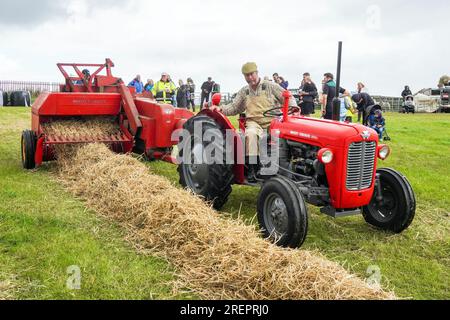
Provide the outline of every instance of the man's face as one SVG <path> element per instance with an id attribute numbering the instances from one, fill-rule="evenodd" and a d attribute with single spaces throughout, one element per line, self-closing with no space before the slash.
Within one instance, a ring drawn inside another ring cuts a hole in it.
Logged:
<path id="1" fill-rule="evenodd" d="M 329 79 L 326 75 L 323 80 L 324 84 L 325 83 L 329 82 L 330 78 Z"/>
<path id="2" fill-rule="evenodd" d="M 304 74 L 303 79 L 305 82 L 310 82 L 310 76 L 306 75 L 305 76 Z"/>
<path id="3" fill-rule="evenodd" d="M 165 82 L 169 81 L 168 80 L 168 75 L 163 75 L 162 77 L 162 81 Z"/>
<path id="4" fill-rule="evenodd" d="M 246 74 L 244 76 L 247 83 L 251 86 L 256 86 L 258 84 L 259 80 L 259 76 L 258 72 L 252 72 L 254 73 Z"/>
<path id="5" fill-rule="evenodd" d="M 279 81 L 279 76 L 278 75 L 274 75 L 273 78 L 274 81 L 277 82 Z"/>

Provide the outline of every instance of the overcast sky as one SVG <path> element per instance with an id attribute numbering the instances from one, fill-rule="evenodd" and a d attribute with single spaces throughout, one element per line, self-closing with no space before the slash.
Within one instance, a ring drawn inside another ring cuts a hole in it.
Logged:
<path id="1" fill-rule="evenodd" d="M 198 86 L 210 75 L 221 85 L 223 92 L 234 92 L 246 84 L 240 72 L 243 63 L 253 61 L 257 62 L 262 77 L 277 72 L 289 81 L 291 87 L 299 87 L 302 72 L 310 72 L 315 82 L 320 83 L 324 72 L 336 72 L 338 40 L 344 41 L 342 84 L 347 89 L 354 90 L 358 81 L 364 81 L 372 94 L 399 95 L 405 84 L 409 84 L 414 92 L 422 88 L 436 86 L 440 76 L 450 72 L 449 54 L 450 46 L 448 39 L 450 4 L 445 0 L 420 1 L 416 0 L 364 1 L 310 1 L 289 0 L 279 1 L 233 0 L 223 1 L 176 0 L 164 1 L 132 0 L 67 0 L 63 1 L 51 0 L 1 0 L 0 5 L 0 80 L 63 81 L 55 64 L 61 62 L 101 63 L 108 57 L 115 62 L 114 74 L 129 82 L 138 72 L 145 81 L 148 77 L 158 81 L 162 72 L 169 72 L 174 80 L 192 77 Z"/>

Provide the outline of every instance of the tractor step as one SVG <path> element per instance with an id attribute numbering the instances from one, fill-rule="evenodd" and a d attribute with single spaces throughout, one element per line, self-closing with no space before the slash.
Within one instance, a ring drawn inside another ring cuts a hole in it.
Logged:
<path id="1" fill-rule="evenodd" d="M 360 208 L 348 210 L 338 210 L 330 206 L 326 207 L 321 208 L 321 213 L 325 214 L 334 218 L 338 218 L 350 216 L 359 215 L 361 214 L 361 210 Z"/>

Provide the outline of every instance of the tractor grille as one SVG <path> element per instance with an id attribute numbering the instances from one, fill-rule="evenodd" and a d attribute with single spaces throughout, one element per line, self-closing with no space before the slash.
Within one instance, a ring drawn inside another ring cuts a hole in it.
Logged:
<path id="1" fill-rule="evenodd" d="M 375 165 L 376 142 L 372 141 L 373 142 L 361 142 L 353 143 L 350 145 L 347 162 L 347 178 L 346 185 L 348 190 L 352 191 L 368 189 L 372 184 L 374 167 Z"/>

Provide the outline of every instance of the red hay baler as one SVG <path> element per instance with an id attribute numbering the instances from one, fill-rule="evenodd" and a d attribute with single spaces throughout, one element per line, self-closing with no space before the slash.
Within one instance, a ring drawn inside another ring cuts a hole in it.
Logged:
<path id="1" fill-rule="evenodd" d="M 194 115 L 189 111 L 175 108 L 170 105 L 159 104 L 150 97 L 135 94 L 135 90 L 126 86 L 121 79 L 112 76 L 111 69 L 114 65 L 110 59 L 106 59 L 106 64 L 57 64 L 66 80 L 59 93 L 42 93 L 32 105 L 32 130 L 24 131 L 22 137 L 22 161 L 25 169 L 32 169 L 46 161 L 54 160 L 54 146 L 63 144 L 104 143 L 110 146 L 113 151 L 127 153 L 133 151 L 144 154 L 149 158 L 162 160 L 175 163 L 175 159 L 171 155 L 171 147 L 178 142 L 171 140 L 172 133 L 177 129 L 182 128 L 185 121 Z M 111 135 L 81 136 L 83 135 L 69 136 L 50 134 L 46 132 L 45 126 L 48 122 L 71 119 L 82 121 L 97 117 L 110 117 L 117 125 L 120 130 L 117 134 Z M 95 67 L 98 69 L 86 78 L 79 67 Z M 73 67 L 77 76 L 69 76 L 65 68 Z M 104 69 L 106 69 L 106 75 L 99 75 Z"/>

